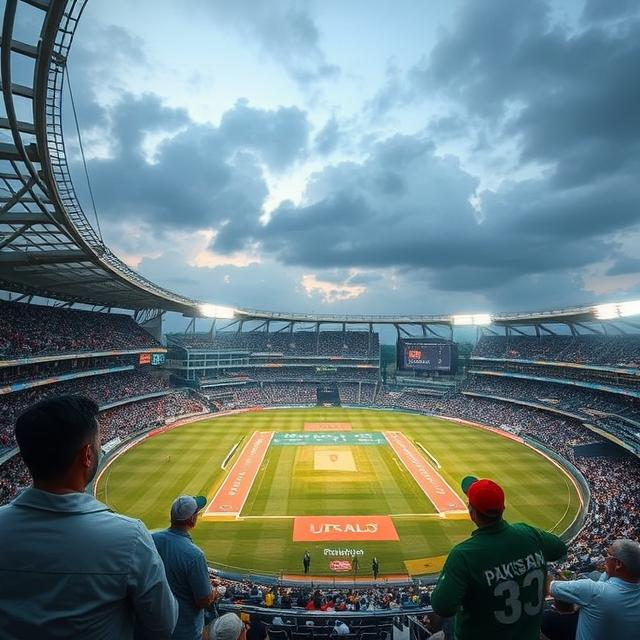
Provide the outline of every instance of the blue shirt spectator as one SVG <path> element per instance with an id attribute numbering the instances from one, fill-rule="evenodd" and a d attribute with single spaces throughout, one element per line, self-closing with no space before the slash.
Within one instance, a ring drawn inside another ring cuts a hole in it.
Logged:
<path id="1" fill-rule="evenodd" d="M 210 582 L 206 560 L 202 551 L 193 542 L 187 530 L 196 525 L 198 513 L 206 504 L 206 497 L 181 496 L 174 501 L 171 511 L 172 527 L 152 533 L 153 540 L 164 563 L 169 585 L 178 602 L 179 610 L 178 620 L 171 640 L 200 640 L 204 626 L 204 608 L 213 602 L 214 593 Z"/>
<path id="2" fill-rule="evenodd" d="M 606 562 L 606 573 L 602 574 L 599 581 L 584 579 L 572 581 L 552 581 L 550 587 L 550 593 L 555 598 L 580 606 L 576 640 L 634 640 L 639 637 L 640 627 L 640 544 L 630 540 L 618 540 L 611 545 Z"/>

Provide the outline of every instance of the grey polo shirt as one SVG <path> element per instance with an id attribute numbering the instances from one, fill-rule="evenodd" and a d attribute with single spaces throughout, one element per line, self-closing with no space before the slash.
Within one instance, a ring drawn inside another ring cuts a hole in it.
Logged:
<path id="1" fill-rule="evenodd" d="M 195 600 L 207 597 L 211 593 L 212 587 L 209 579 L 207 563 L 204 554 L 193 542 L 188 533 L 177 529 L 170 528 L 152 533 L 152 538 L 164 563 L 167 577 L 172 591 L 178 600 L 179 610 L 178 620 L 171 640 L 193 640 L 201 638 L 204 625 L 204 612 L 196 606 Z"/>
<path id="2" fill-rule="evenodd" d="M 140 521 L 113 513 L 105 505 L 86 493 L 56 494 L 29 488 L 0 510 L 0 638 L 81 638 L 85 640 L 130 639 L 134 637 L 134 625 L 144 637 L 169 638 L 177 620 L 177 603 L 169 588 L 162 563 L 149 533 Z"/>

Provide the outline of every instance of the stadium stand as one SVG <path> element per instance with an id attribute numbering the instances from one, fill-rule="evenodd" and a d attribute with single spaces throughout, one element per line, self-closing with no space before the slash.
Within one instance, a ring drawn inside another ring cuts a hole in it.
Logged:
<path id="1" fill-rule="evenodd" d="M 589 335 L 569 336 L 507 336 L 509 337 L 484 335 L 477 344 L 472 355 L 478 357 L 545 360 L 555 362 L 579 363 L 586 364 L 632 366 L 640 367 L 640 335 L 612 336 Z"/>
<path id="2" fill-rule="evenodd" d="M 166 378 L 150 374 L 144 371 L 122 372 L 81 378 L 48 385 L 4 395 L 0 404 L 0 447 L 13 446 L 13 426 L 18 415 L 33 403 L 50 396 L 70 393 L 91 396 L 100 406 L 146 395 L 152 393 L 166 392 L 170 389 Z"/>
<path id="3" fill-rule="evenodd" d="M 207 412 L 208 408 L 186 391 L 173 391 L 160 397 L 137 401 L 102 411 L 99 415 L 102 446 L 117 437 L 124 439 L 130 435 L 159 426 L 178 418 Z M 31 480 L 18 452 L 0 466 L 0 505 L 8 502 Z M 77 392 L 74 388 L 68 392 Z"/>
<path id="4" fill-rule="evenodd" d="M 288 356 L 340 356 L 346 358 L 377 358 L 379 354 L 379 337 L 377 333 L 357 331 L 321 331 L 317 333 L 308 331 L 269 333 L 263 331 L 241 332 L 229 332 L 212 334 L 167 334 L 168 343 L 190 350 L 242 350 L 254 353 L 278 353 Z"/>
<path id="5" fill-rule="evenodd" d="M 66 352 L 104 351 L 124 349 L 148 348 L 161 346 L 150 334 L 136 324 L 130 316 L 42 306 L 0 300 L 0 359 L 21 358 Z"/>

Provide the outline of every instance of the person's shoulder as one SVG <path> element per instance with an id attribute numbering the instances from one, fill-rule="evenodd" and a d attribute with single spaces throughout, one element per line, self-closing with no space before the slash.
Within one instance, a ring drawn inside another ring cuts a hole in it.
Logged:
<path id="1" fill-rule="evenodd" d="M 535 537 L 539 539 L 544 538 L 561 542 L 561 538 L 555 534 L 551 533 L 527 523 L 520 522 L 507 525 L 512 532 Z"/>
<path id="2" fill-rule="evenodd" d="M 133 538 L 147 537 L 150 535 L 144 524 L 141 520 L 120 514 L 109 511 L 106 511 L 95 514 L 96 524 L 109 530 L 110 534 Z"/>

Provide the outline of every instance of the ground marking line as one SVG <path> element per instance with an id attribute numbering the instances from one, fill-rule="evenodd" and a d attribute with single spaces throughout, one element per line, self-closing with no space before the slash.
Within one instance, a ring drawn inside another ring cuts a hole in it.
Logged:
<path id="1" fill-rule="evenodd" d="M 421 443 L 416 441 L 415 444 L 432 460 L 435 465 L 436 468 L 439 469 L 441 468 L 441 464 L 438 461 Z"/>
<path id="2" fill-rule="evenodd" d="M 241 442 L 241 440 L 240 440 L 232 446 L 227 455 L 224 459 L 222 463 L 220 469 L 225 470 L 227 464 L 239 446 Z"/>

